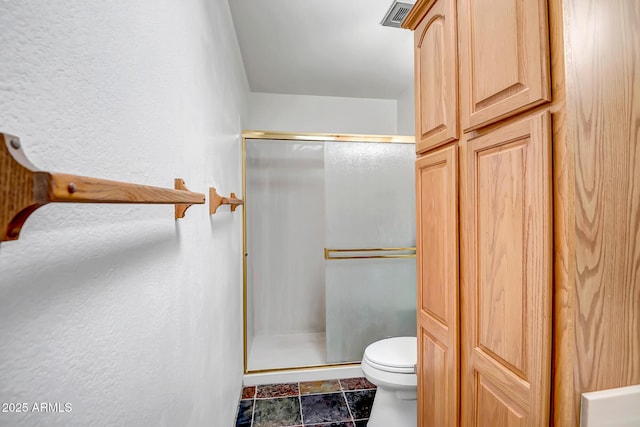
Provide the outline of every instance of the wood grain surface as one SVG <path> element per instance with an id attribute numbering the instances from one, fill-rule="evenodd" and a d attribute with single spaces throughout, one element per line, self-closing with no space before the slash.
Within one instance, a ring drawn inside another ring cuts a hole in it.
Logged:
<path id="1" fill-rule="evenodd" d="M 459 322 L 458 241 L 458 150 L 455 144 L 432 152 L 419 158 L 416 163 L 416 215 L 417 221 L 416 272 L 418 281 L 417 296 L 418 361 L 418 422 L 421 427 L 456 427 L 459 423 Z"/>
<path id="2" fill-rule="evenodd" d="M 47 177 L 40 172 L 35 172 L 35 168 L 28 160 L 21 149 L 18 138 L 8 134 L 0 133 L 0 241 L 17 240 L 24 223 L 31 213 L 47 202 L 46 190 L 40 191 L 46 184 Z"/>
<path id="3" fill-rule="evenodd" d="M 552 386 L 552 411 L 551 418 L 554 426 L 577 426 L 580 402 L 574 397 L 575 324 L 573 317 L 575 305 L 575 248 L 576 244 L 575 223 L 575 177 L 574 142 L 567 139 L 567 130 L 565 96 L 565 75 L 564 58 L 565 52 L 563 26 L 562 0 L 549 0 L 550 49 L 551 61 L 552 100 L 551 108 L 553 132 L 554 240 L 554 340 Z"/>
<path id="4" fill-rule="evenodd" d="M 575 168 L 576 296 L 573 320 L 575 324 L 575 356 L 574 399 L 579 399 L 579 393 L 640 383 L 640 30 L 640 2 L 633 0 L 565 0 L 565 60 L 567 80 L 567 136 L 575 145 Z"/>
<path id="5" fill-rule="evenodd" d="M 456 14 L 456 0 L 437 0 L 431 7 L 416 29 L 414 36 L 416 110 L 416 152 L 422 153 L 454 140 L 458 138 L 458 89 Z"/>
<path id="6" fill-rule="evenodd" d="M 402 28 L 408 29 L 415 30 L 418 25 L 436 0 L 417 0 L 414 5 L 401 24 Z"/>
<path id="7" fill-rule="evenodd" d="M 461 197 L 460 201 L 461 221 L 460 296 L 462 362 L 461 367 L 461 423 L 466 426 L 548 426 L 550 407 L 552 275 L 551 268 L 552 237 L 551 211 L 551 126 L 549 112 L 541 112 L 512 121 L 474 138 L 464 137 L 461 143 Z"/>
<path id="8" fill-rule="evenodd" d="M 458 0 L 458 34 L 460 74 L 460 120 L 464 132 L 476 129 L 509 117 L 550 100 L 549 56 L 547 0 Z"/>
<path id="9" fill-rule="evenodd" d="M 183 180 L 180 189 L 171 189 L 88 177 L 58 173 L 51 173 L 49 188 L 49 202 L 96 203 L 160 204 L 174 204 L 178 203 L 197 204 L 206 203 L 204 194 L 191 192 L 185 189 Z"/>

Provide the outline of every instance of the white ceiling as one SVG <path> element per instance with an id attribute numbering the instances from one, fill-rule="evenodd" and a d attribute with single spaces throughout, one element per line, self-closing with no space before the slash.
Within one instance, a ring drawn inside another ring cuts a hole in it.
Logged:
<path id="1" fill-rule="evenodd" d="M 251 90 L 257 92 L 391 99 L 396 99 L 413 85 L 413 33 L 406 29 L 384 27 L 379 24 L 391 4 L 391 0 L 229 0 L 231 10 Z"/>

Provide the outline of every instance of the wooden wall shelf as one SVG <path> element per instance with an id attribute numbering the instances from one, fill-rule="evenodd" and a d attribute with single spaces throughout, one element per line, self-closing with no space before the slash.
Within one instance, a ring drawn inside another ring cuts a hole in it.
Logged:
<path id="1" fill-rule="evenodd" d="M 219 195 L 214 187 L 210 187 L 209 191 L 210 209 L 210 215 L 215 214 L 216 210 L 222 205 L 229 205 L 232 212 L 236 210 L 239 205 L 244 205 L 244 200 L 238 199 L 235 193 L 231 193 L 229 198 L 223 197 Z"/>
<path id="2" fill-rule="evenodd" d="M 175 204 L 175 218 L 182 218 L 187 208 L 194 204 L 205 204 L 205 194 L 188 191 L 182 179 L 175 179 L 175 189 L 148 186 L 59 173 L 54 173 L 38 170 L 28 159 L 22 149 L 19 138 L 0 132 L 0 241 L 17 240 L 20 232 L 27 218 L 38 208 L 49 203 L 116 203 L 139 204 Z"/>

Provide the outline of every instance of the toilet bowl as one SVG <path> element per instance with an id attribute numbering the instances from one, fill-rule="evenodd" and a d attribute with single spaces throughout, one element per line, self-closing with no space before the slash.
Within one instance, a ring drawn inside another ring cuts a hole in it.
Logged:
<path id="1" fill-rule="evenodd" d="M 417 378 L 414 369 L 417 359 L 417 337 L 395 337 L 381 340 L 370 344 L 365 350 L 361 365 L 365 377 L 377 387 L 377 389 L 367 427 L 417 427 L 417 404 L 416 400 L 417 388 Z"/>

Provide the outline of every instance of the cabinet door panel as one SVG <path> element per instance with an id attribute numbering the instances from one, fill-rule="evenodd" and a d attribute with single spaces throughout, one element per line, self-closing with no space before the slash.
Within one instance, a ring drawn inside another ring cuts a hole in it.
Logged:
<path id="1" fill-rule="evenodd" d="M 461 115 L 462 126 L 465 132 L 489 124 L 550 100 L 548 30 L 546 0 L 459 0 L 458 6 L 459 16 Z"/>
<path id="2" fill-rule="evenodd" d="M 452 425 L 447 423 L 447 413 L 445 409 L 447 402 L 446 384 L 448 377 L 448 366 L 447 359 L 451 350 L 446 347 L 442 342 L 429 334 L 426 329 L 421 329 L 421 337 L 420 342 L 423 355 L 422 360 L 422 383 L 420 419 L 418 425 L 423 426 L 429 426 Z"/>
<path id="3" fill-rule="evenodd" d="M 478 414 L 478 426 L 498 426 L 525 427 L 526 415 L 510 397 L 501 392 L 500 387 L 495 386 L 490 380 L 479 375 L 477 388 L 478 390 L 478 403 L 479 407 L 483 408 Z"/>
<path id="4" fill-rule="evenodd" d="M 417 298 L 418 344 L 418 426 L 458 426 L 458 327 L 458 247 L 457 146 L 451 146 L 419 158 L 416 163 L 417 241 L 417 259 L 418 293 Z"/>
<path id="5" fill-rule="evenodd" d="M 461 257 L 462 377 L 462 420 L 464 426 L 485 426 L 487 420 L 493 420 L 491 426 L 548 426 L 550 397 L 551 323 L 551 246 L 550 117 L 547 111 L 484 133 L 461 144 L 462 171 L 461 194 L 462 253 Z"/>
<path id="6" fill-rule="evenodd" d="M 456 63 L 457 51 L 455 13 L 455 0 L 438 0 L 429 10 L 415 31 L 415 62 L 416 116 L 416 150 L 420 153 L 458 138 L 457 97 L 457 67 Z"/>

